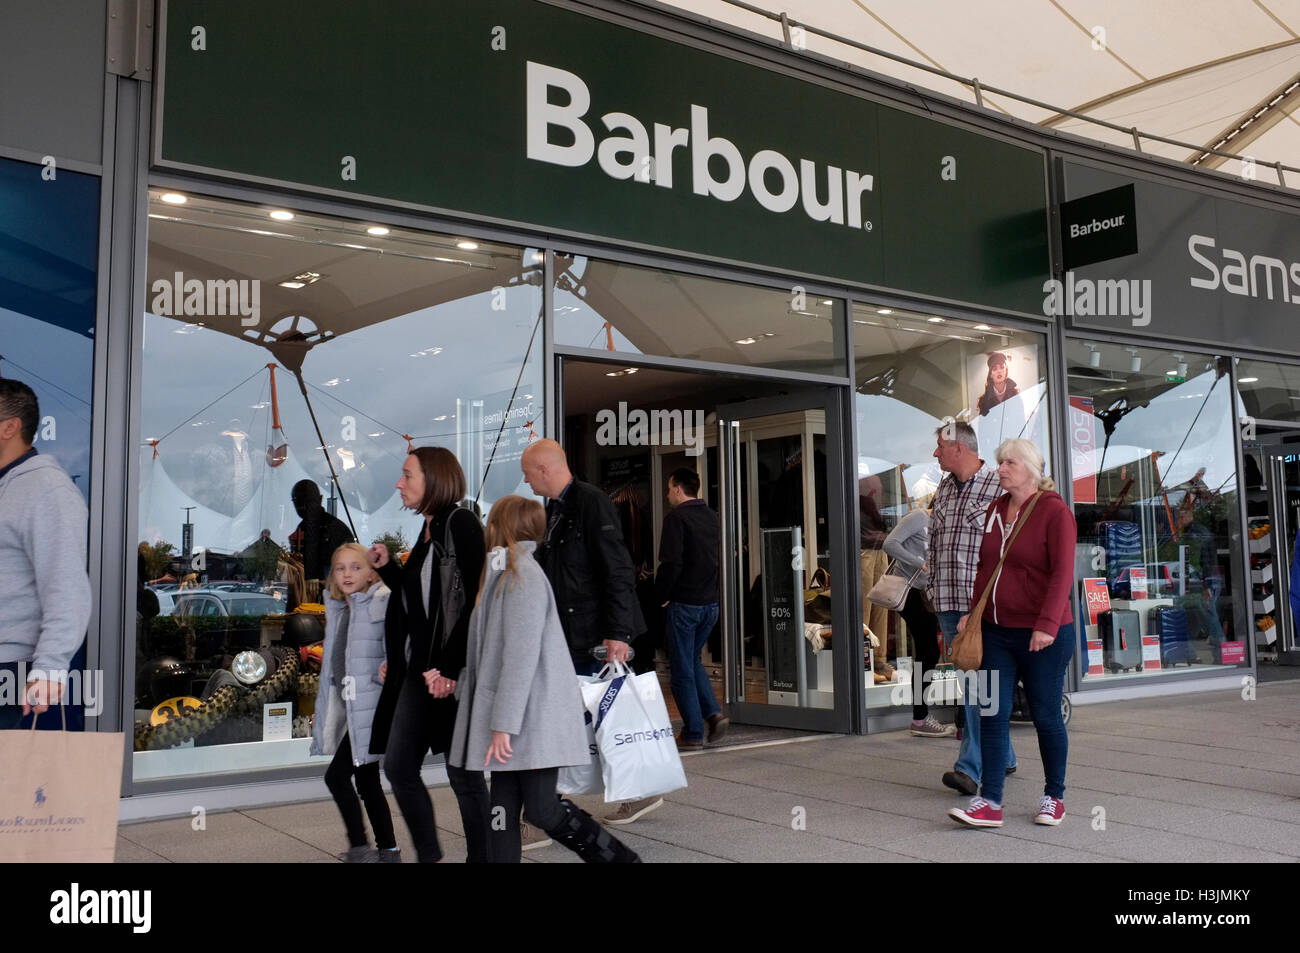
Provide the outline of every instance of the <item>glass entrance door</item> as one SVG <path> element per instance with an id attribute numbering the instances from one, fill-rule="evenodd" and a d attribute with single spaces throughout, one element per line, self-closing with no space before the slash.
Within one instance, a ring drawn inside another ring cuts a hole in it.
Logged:
<path id="1" fill-rule="evenodd" d="M 718 504 L 722 530 L 721 607 L 725 704 L 730 717 L 748 723 L 831 731 L 850 731 L 850 678 L 863 678 L 861 626 L 851 624 L 856 581 L 848 555 L 839 392 L 833 388 L 815 388 L 784 396 L 718 406 Z"/>
<path id="2" fill-rule="evenodd" d="M 1258 654 L 1266 658 L 1294 661 L 1297 651 L 1297 620 L 1291 608 L 1291 567 L 1295 559 L 1295 543 L 1300 523 L 1300 442 L 1267 442 L 1246 450 L 1247 504 L 1247 532 L 1254 637 Z"/>

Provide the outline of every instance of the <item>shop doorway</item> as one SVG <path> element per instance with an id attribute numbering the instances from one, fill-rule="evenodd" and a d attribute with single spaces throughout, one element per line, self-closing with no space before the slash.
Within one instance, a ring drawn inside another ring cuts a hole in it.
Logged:
<path id="1" fill-rule="evenodd" d="M 702 499 L 720 515 L 719 621 L 703 657 L 718 701 L 734 723 L 819 731 L 851 731 L 851 677 L 863 678 L 862 639 L 849 621 L 855 611 L 857 550 L 849 545 L 840 389 L 761 378 L 615 365 L 562 357 L 558 369 L 563 440 L 574 474 L 604 489 L 616 503 L 640 577 L 639 597 L 651 631 L 637 651 L 658 650 L 661 676 L 670 699 L 664 614 L 654 594 L 652 574 L 658 566 L 668 475 L 683 465 L 700 473 Z"/>
<path id="2" fill-rule="evenodd" d="M 1291 568 L 1296 557 L 1295 543 L 1300 526 L 1300 432 L 1292 430 L 1260 435 L 1260 440 L 1244 444 L 1247 518 L 1247 535 L 1254 635 L 1258 658 L 1288 664 L 1300 664 L 1300 649 L 1297 645 L 1297 620 L 1291 608 Z"/>

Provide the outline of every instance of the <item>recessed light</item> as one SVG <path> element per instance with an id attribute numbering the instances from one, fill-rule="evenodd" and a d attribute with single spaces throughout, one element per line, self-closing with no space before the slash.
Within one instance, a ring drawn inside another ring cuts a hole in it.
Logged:
<path id="1" fill-rule="evenodd" d="M 834 302 L 830 299 L 824 299 L 821 304 L 828 305 L 832 305 Z"/>
<path id="2" fill-rule="evenodd" d="M 440 415 L 433 418 L 434 421 L 437 422 L 445 421 L 447 419 L 447 415 Z"/>
<path id="3" fill-rule="evenodd" d="M 467 240 L 462 240 L 457 242 L 456 247 L 460 249 L 470 251 L 478 249 L 479 245 L 475 242 Z"/>
<path id="4" fill-rule="evenodd" d="M 294 213 L 284 210 L 274 210 L 269 213 L 271 218 L 280 221 L 291 221 L 294 217 Z"/>
<path id="5" fill-rule="evenodd" d="M 279 283 L 279 286 L 286 288 L 295 290 L 300 289 L 306 286 L 306 282 L 298 281 L 288 280 Z"/>
<path id="6" fill-rule="evenodd" d="M 944 323 L 945 319 L 936 316 L 926 319 L 930 323 Z"/>
<path id="7" fill-rule="evenodd" d="M 892 309 L 885 308 L 881 308 L 876 311 L 877 314 L 886 315 L 893 313 Z"/>
<path id="8" fill-rule="evenodd" d="M 160 200 L 165 203 L 177 205 L 185 204 L 188 201 L 186 196 L 180 193 L 171 192 L 160 194 Z"/>
<path id="9" fill-rule="evenodd" d="M 979 324 L 974 327 L 974 330 L 979 331 L 985 332 L 991 330 L 990 326 L 986 324 Z"/>
<path id="10" fill-rule="evenodd" d="M 753 337 L 748 337 L 736 340 L 734 343 L 738 345 L 749 345 L 757 343 L 757 339 Z"/>
<path id="11" fill-rule="evenodd" d="M 379 226 L 371 226 L 366 229 L 367 233 L 373 236 L 382 236 L 387 235 L 391 232 L 387 227 Z"/>
<path id="12" fill-rule="evenodd" d="M 1259 378 L 1257 377 L 1244 377 L 1239 379 L 1239 383 L 1251 383 L 1258 382 Z"/>

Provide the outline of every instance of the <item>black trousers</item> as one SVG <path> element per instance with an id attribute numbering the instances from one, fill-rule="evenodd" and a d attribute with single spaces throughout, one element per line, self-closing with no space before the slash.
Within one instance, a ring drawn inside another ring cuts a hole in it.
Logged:
<path id="1" fill-rule="evenodd" d="M 345 732 L 336 754 L 326 770 L 324 780 L 342 816 L 351 847 L 362 847 L 368 844 L 361 806 L 363 802 L 379 849 L 389 849 L 396 846 L 391 813 L 380 782 L 378 761 L 356 766 L 352 762 L 352 752 L 349 735 Z"/>
<path id="2" fill-rule="evenodd" d="M 432 800 L 419 773 L 426 753 L 431 751 L 424 698 L 428 690 L 422 677 L 417 673 L 404 681 L 399 694 L 383 764 L 421 863 L 437 863 L 442 857 Z M 486 863 L 489 814 L 489 795 L 483 772 L 460 769 L 448 764 L 446 768 L 450 785 L 459 805 L 467 847 L 467 863 Z"/>
<path id="3" fill-rule="evenodd" d="M 914 720 L 922 720 L 928 716 L 928 707 L 924 701 L 924 691 L 927 686 L 923 676 L 926 670 L 933 670 L 939 659 L 938 628 L 936 616 L 926 608 L 922 591 L 916 588 L 911 588 L 901 613 L 914 642 L 916 655 L 914 662 L 913 685 L 914 698 L 913 715 Z"/>
<path id="4" fill-rule="evenodd" d="M 493 771 L 491 789 L 492 822 L 489 838 L 489 860 L 493 863 L 519 863 L 521 859 L 520 813 L 522 809 L 529 823 L 549 833 L 563 821 L 565 814 L 556 793 L 558 768 L 515 771 Z"/>

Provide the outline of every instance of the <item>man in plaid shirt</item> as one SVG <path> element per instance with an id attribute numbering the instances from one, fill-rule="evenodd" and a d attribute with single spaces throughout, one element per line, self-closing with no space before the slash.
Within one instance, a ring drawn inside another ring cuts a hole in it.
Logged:
<path id="1" fill-rule="evenodd" d="M 1001 494 L 997 470 L 986 466 L 979 456 L 977 437 L 972 427 L 964 422 L 951 422 L 937 429 L 937 447 L 933 455 L 947 475 L 940 483 L 933 498 L 927 558 L 928 577 L 927 594 L 932 601 L 945 645 L 950 647 L 960 618 L 970 611 L 987 506 Z M 980 707 L 969 691 L 964 700 L 964 724 L 960 751 L 953 770 L 943 774 L 942 783 L 966 795 L 977 794 L 982 775 L 980 740 Z M 1016 771 L 1016 755 L 1008 744 L 1007 775 Z"/>

